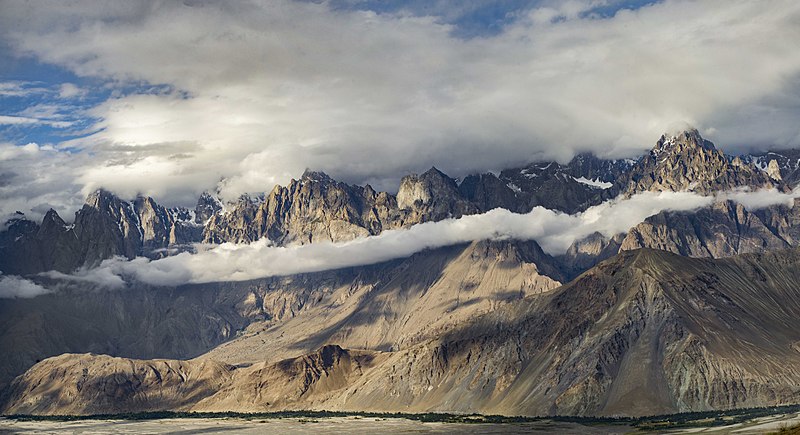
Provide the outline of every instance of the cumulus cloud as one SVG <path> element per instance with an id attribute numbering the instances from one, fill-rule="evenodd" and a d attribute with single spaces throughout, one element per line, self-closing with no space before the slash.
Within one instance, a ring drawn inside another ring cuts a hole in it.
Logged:
<path id="1" fill-rule="evenodd" d="M 604 17 L 584 12 L 598 2 L 548 2 L 520 11 L 495 34 L 464 39 L 441 17 L 395 12 L 384 13 L 333 7 L 327 2 L 166 2 L 155 5 L 126 2 L 47 4 L 5 1 L 0 22 L 1 36 L 16 53 L 66 68 L 80 76 L 104 80 L 112 87 L 163 85 L 160 92 L 120 92 L 93 108 L 88 115 L 99 120 L 96 133 L 61 145 L 91 153 L 92 159 L 70 163 L 84 192 L 101 185 L 127 197 L 143 191 L 168 203 L 184 201 L 224 179 L 221 191 L 230 198 L 245 192 L 263 192 L 310 167 L 326 171 L 343 180 L 394 190 L 399 176 L 435 165 L 454 176 L 518 165 L 534 159 L 566 160 L 576 151 L 593 150 L 603 156 L 630 156 L 648 148 L 673 121 L 686 120 L 723 146 L 800 146 L 797 97 L 800 92 L 800 54 L 795 46 L 800 37 L 800 4 L 791 0 L 762 2 L 715 0 L 700 2 L 670 0 Z"/>
<path id="2" fill-rule="evenodd" d="M 77 193 L 82 187 L 76 183 L 74 171 L 76 165 L 88 165 L 92 156 L 84 155 L 74 155 L 67 151 L 58 150 L 51 145 L 43 145 L 32 143 L 17 145 L 0 142 L 0 218 L 3 222 L 17 211 L 23 211 L 28 218 L 39 221 L 50 207 L 54 208 L 66 220 L 71 220 L 72 214 L 83 204 L 83 197 Z"/>
<path id="3" fill-rule="evenodd" d="M 32 298 L 44 294 L 50 293 L 51 291 L 27 279 L 12 275 L 0 275 L 0 299 L 17 298 Z"/>

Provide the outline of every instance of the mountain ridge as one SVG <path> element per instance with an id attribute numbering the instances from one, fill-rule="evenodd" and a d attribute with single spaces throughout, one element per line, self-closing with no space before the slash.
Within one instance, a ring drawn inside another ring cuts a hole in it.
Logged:
<path id="1" fill-rule="evenodd" d="M 324 173 L 309 170 L 286 186 L 277 186 L 262 198 L 243 197 L 226 206 L 207 192 L 201 195 L 194 210 L 165 208 L 149 197 L 140 196 L 129 203 L 102 189 L 91 194 L 71 225 L 66 225 L 54 210 L 47 213 L 47 230 L 39 231 L 43 224 L 30 223 L 11 225 L 0 234 L 0 268 L 4 273 L 25 275 L 51 270 L 69 273 L 80 267 L 91 267 L 112 256 L 155 258 L 189 249 L 193 243 L 249 243 L 265 237 L 276 245 L 303 244 L 321 241 L 346 241 L 420 223 L 481 213 L 497 207 L 524 214 L 536 205 L 573 214 L 620 195 L 631 195 L 642 191 L 687 190 L 704 194 L 744 187 L 790 189 L 782 177 L 772 178 L 760 159 L 729 158 L 700 136 L 695 129 L 671 136 L 663 135 L 651 151 L 638 160 L 603 160 L 587 154 L 578 155 L 566 165 L 555 163 L 534 163 L 521 168 L 504 170 L 498 176 L 490 173 L 469 176 L 458 182 L 435 168 L 421 174 L 402 177 L 397 195 L 334 180 Z"/>

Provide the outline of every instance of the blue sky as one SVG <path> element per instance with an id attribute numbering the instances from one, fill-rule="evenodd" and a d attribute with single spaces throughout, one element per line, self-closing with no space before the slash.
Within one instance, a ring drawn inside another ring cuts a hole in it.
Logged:
<path id="1" fill-rule="evenodd" d="M 486 37 L 501 33 L 505 27 L 534 8 L 558 4 L 553 1 L 532 0 L 462 1 L 457 2 L 438 0 L 333 0 L 333 8 L 370 10 L 380 13 L 396 13 L 405 11 L 418 16 L 434 16 L 441 22 L 454 26 L 453 35 L 462 38 Z M 656 2 L 656 0 L 610 0 L 594 2 L 596 4 L 580 12 L 580 16 L 596 15 L 602 17 L 612 16 L 621 9 L 636 9 Z"/>
<path id="2" fill-rule="evenodd" d="M 565 161 L 578 152 L 591 151 L 603 157 L 629 157 L 641 154 L 675 123 L 689 123 L 727 151 L 800 146 L 800 55 L 798 51 L 800 4 L 791 0 L 622 1 L 606 0 L 532 1 L 378 1 L 370 0 L 193 2 L 133 2 L 109 0 L 59 2 L 5 0 L 0 7 L 0 216 L 17 210 L 35 214 L 52 206 L 68 218 L 90 191 L 103 186 L 127 198 L 146 193 L 169 205 L 190 205 L 203 190 L 215 190 L 228 200 L 244 193 L 261 193 L 300 175 L 306 167 L 327 172 L 338 179 L 393 191 L 402 175 L 436 166 L 454 177 L 520 165 L 537 160 Z"/>

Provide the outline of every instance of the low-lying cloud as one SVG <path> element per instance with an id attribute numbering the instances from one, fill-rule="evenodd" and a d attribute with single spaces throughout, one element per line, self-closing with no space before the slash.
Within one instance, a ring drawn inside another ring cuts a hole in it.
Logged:
<path id="1" fill-rule="evenodd" d="M 44 294 L 51 293 L 52 291 L 42 286 L 27 279 L 11 275 L 0 275 L 0 299 L 29 298 L 35 297 Z"/>
<path id="2" fill-rule="evenodd" d="M 644 192 L 627 199 L 621 197 L 572 215 L 539 207 L 526 214 L 517 214 L 504 209 L 495 209 L 483 214 L 420 224 L 404 229 L 385 231 L 379 235 L 338 243 L 321 243 L 284 247 L 272 246 L 266 238 L 250 244 L 225 244 L 213 246 L 200 246 L 197 253 L 184 253 L 153 261 L 143 258 L 130 261 L 120 258 L 106 260 L 99 267 L 78 272 L 72 275 L 50 272 L 49 277 L 119 288 L 125 286 L 129 280 L 157 286 L 174 286 L 189 283 L 240 281 L 258 278 L 312 272 L 372 264 L 408 256 L 424 250 L 479 240 L 535 240 L 550 255 L 563 254 L 571 244 L 596 232 L 608 237 L 623 233 L 651 216 L 663 211 L 692 211 L 722 200 L 734 200 L 750 208 L 790 203 L 799 196 L 799 192 L 784 193 L 773 190 L 754 191 L 741 191 L 709 197 L 687 192 Z"/>

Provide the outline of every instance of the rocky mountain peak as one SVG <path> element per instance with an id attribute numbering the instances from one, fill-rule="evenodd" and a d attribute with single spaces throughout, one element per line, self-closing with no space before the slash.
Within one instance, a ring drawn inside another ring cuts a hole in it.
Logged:
<path id="1" fill-rule="evenodd" d="M 85 201 L 85 205 L 95 209 L 106 209 L 114 206 L 120 203 L 120 199 L 116 195 L 109 191 L 102 188 L 99 188 L 88 195 Z"/>
<path id="2" fill-rule="evenodd" d="M 217 197 L 213 196 L 205 190 L 198 199 L 195 209 L 195 223 L 200 224 L 204 224 L 223 209 L 223 206 L 221 202 Z"/>
<path id="3" fill-rule="evenodd" d="M 18 225 L 25 222 L 33 222 L 27 218 L 24 213 L 20 212 L 21 211 L 16 211 L 10 218 L 3 223 L 3 227 L 7 229 L 15 225 Z"/>
<path id="4" fill-rule="evenodd" d="M 632 169 L 618 180 L 616 187 L 623 193 L 628 195 L 644 191 L 692 191 L 704 194 L 744 187 L 755 189 L 778 187 L 783 188 L 784 186 L 751 163 L 729 158 L 709 141 L 702 138 L 697 130 L 693 129 L 674 134 L 662 136 L 648 155 L 638 161 Z"/>
<path id="5" fill-rule="evenodd" d="M 332 178 L 324 172 L 320 171 L 315 171 L 308 169 L 306 169 L 301 176 L 300 181 L 323 182 L 335 182 Z"/>
<path id="6" fill-rule="evenodd" d="M 651 151 L 651 154 L 658 156 L 666 152 L 668 153 L 681 152 L 688 150 L 718 151 L 715 146 L 711 141 L 704 139 L 696 129 L 689 129 L 681 132 L 662 135 Z"/>
<path id="7" fill-rule="evenodd" d="M 21 212 L 17 211 L 13 216 L 13 217 L 4 223 L 4 230 L 0 234 L 0 247 L 4 246 L 8 246 L 18 241 L 26 236 L 33 234 L 38 230 L 39 226 L 34 222 L 30 220 Z"/>
<path id="8" fill-rule="evenodd" d="M 421 175 L 413 174 L 402 177 L 397 196 L 397 201 L 399 209 L 411 209 L 417 206 L 431 203 L 434 199 L 447 197 L 460 196 L 456 182 L 451 178 L 434 167 L 432 167 Z"/>
<path id="9" fill-rule="evenodd" d="M 778 163 L 775 159 L 769 161 L 767 168 L 765 172 L 774 180 L 782 180 L 781 169 Z"/>
<path id="10" fill-rule="evenodd" d="M 58 214 L 53 208 L 50 208 L 44 217 L 41 226 L 44 227 L 48 226 L 60 228 L 66 227 L 66 223 Z"/>

